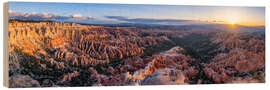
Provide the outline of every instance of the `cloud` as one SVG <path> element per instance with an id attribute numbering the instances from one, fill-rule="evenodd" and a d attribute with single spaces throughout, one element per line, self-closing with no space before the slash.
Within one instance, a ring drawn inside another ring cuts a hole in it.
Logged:
<path id="1" fill-rule="evenodd" d="M 9 10 L 8 11 L 9 16 L 24 16 L 25 13 L 15 11 Z"/>
<path id="2" fill-rule="evenodd" d="M 90 19 L 92 20 L 95 19 L 94 17 L 90 16 L 89 16 L 85 18 Z"/>
<path id="3" fill-rule="evenodd" d="M 79 18 L 84 17 L 80 14 L 74 14 L 70 16 L 73 18 Z"/>
<path id="4" fill-rule="evenodd" d="M 218 20 L 212 20 L 212 22 L 217 23 L 222 23 L 226 21 Z"/>
<path id="5" fill-rule="evenodd" d="M 47 13 L 43 13 L 35 14 L 34 12 L 34 15 L 36 15 L 40 17 L 47 18 L 52 18 L 56 17 L 56 15 Z"/>
<path id="6" fill-rule="evenodd" d="M 43 12 L 41 13 L 31 12 L 33 13 L 28 13 L 20 12 L 9 10 L 8 12 L 10 19 L 14 19 L 27 20 L 48 20 L 63 21 L 72 21 L 73 19 L 80 20 L 92 20 L 95 18 L 90 16 L 86 17 L 85 17 L 80 14 L 75 14 L 68 16 L 63 16 L 57 15 L 50 13 Z"/>
<path id="7" fill-rule="evenodd" d="M 153 25 L 151 24 L 164 25 L 183 25 L 198 24 L 202 24 L 206 22 L 203 22 L 192 20 L 171 19 L 162 19 L 144 18 L 131 18 L 120 16 L 105 16 L 106 19 L 100 19 L 90 16 L 84 16 L 80 14 L 73 14 L 65 16 L 58 15 L 50 13 L 43 12 L 41 13 L 34 12 L 28 13 L 20 12 L 9 10 L 8 13 L 9 13 L 9 17 L 10 19 L 29 20 L 46 20 L 70 22 L 88 23 L 91 24 L 123 24 L 127 23 L 134 24 L 146 24 Z"/>
<path id="8" fill-rule="evenodd" d="M 42 20 L 49 19 L 67 19 L 67 17 L 62 16 L 58 16 L 54 14 L 48 13 L 42 12 L 44 13 L 35 13 L 37 12 L 28 13 L 20 12 L 9 10 L 8 13 L 10 18 L 19 19 L 37 19 L 41 20 L 42 18 Z"/>
<path id="9" fill-rule="evenodd" d="M 133 18 L 133 19 L 121 16 L 105 16 L 106 18 L 113 19 L 121 21 L 125 21 L 131 23 L 146 23 L 150 24 L 159 23 L 175 23 L 188 22 L 192 20 L 186 20 L 172 19 L 156 19 L 142 18 Z"/>

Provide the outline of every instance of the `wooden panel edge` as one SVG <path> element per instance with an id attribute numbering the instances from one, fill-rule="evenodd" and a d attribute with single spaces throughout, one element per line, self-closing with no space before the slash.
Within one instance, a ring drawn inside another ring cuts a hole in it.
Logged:
<path id="1" fill-rule="evenodd" d="M 4 55 L 3 60 L 3 70 L 4 68 L 3 72 L 4 70 L 3 75 L 4 73 L 3 78 L 3 83 L 5 87 L 9 87 L 9 79 L 8 70 L 9 72 L 8 68 L 9 70 L 8 65 L 9 67 L 8 60 L 9 59 L 8 56 L 9 58 L 8 54 L 9 56 L 8 52 L 9 54 L 8 49 L 8 2 L 5 2 L 3 6 L 4 6 L 3 11 L 3 25 L 4 23 L 3 28 L 3 50 L 4 48 L 3 53 L 4 54 L 3 57 Z"/>

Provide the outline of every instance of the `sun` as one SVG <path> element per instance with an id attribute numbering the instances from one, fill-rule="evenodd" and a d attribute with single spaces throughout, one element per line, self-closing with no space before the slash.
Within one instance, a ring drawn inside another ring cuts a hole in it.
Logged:
<path id="1" fill-rule="evenodd" d="M 232 19 L 229 23 L 229 24 L 234 25 L 237 23 L 233 20 Z"/>

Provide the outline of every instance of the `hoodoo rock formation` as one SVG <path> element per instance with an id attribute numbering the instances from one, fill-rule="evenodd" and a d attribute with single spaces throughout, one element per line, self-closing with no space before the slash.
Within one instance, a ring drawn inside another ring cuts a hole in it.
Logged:
<path id="1" fill-rule="evenodd" d="M 234 33 L 218 33 L 213 39 L 213 43 L 220 43 L 220 47 L 217 51 L 223 52 L 218 54 L 217 54 L 210 63 L 206 64 L 201 64 L 205 67 L 203 69 L 205 73 L 208 77 L 213 79 L 216 83 L 235 83 L 240 82 L 244 83 L 253 82 L 264 82 L 264 72 L 263 72 L 265 68 L 265 53 L 264 38 L 259 36 L 256 36 L 251 34 L 247 35 L 242 35 L 244 34 L 237 35 Z"/>
<path id="2" fill-rule="evenodd" d="M 111 67 L 102 67 L 105 65 L 107 65 L 129 57 L 137 56 L 143 54 L 144 48 L 149 47 L 156 45 L 165 41 L 170 41 L 167 37 L 163 37 L 149 36 L 142 37 L 141 34 L 142 32 L 133 27 L 108 27 L 100 26 L 82 25 L 74 23 L 50 22 L 39 22 L 9 21 L 9 41 L 10 65 L 11 70 L 10 75 L 18 73 L 31 74 L 36 79 L 40 80 L 40 83 L 44 79 L 38 76 L 34 76 L 33 73 L 38 74 L 44 75 L 44 77 L 51 77 L 48 79 L 55 79 L 58 81 L 52 80 L 55 84 L 63 85 L 68 82 L 72 82 L 71 84 L 77 84 L 82 85 L 79 83 L 75 83 L 73 79 L 85 77 L 85 75 L 81 75 L 81 72 L 85 74 L 89 73 L 89 77 L 94 77 L 95 74 L 91 74 L 97 71 L 93 71 L 98 69 L 101 67 L 110 69 L 115 72 L 111 73 L 114 76 L 98 75 L 96 78 L 99 84 L 106 85 L 120 85 L 111 78 L 124 78 L 124 74 L 120 74 L 118 71 Z M 20 67 L 27 67 L 22 71 L 21 73 Z M 92 68 L 92 67 L 96 68 L 92 70 L 86 68 Z M 31 69 L 35 69 L 36 72 L 31 71 Z M 105 73 L 105 68 L 101 70 Z M 47 72 L 51 72 L 53 74 L 48 74 Z M 39 72 L 46 71 L 43 73 Z M 55 70 L 52 72 L 50 71 Z"/>
<path id="3" fill-rule="evenodd" d="M 265 82 L 265 39 L 263 34 L 244 32 L 238 33 L 227 31 L 195 29 L 196 30 L 186 30 L 189 28 L 162 26 L 134 26 L 86 25 L 74 23 L 47 21 L 28 21 L 10 20 L 8 29 L 9 67 L 9 79 L 10 87 L 48 87 L 71 86 L 110 86 L 133 85 L 156 85 L 187 84 L 230 83 L 238 83 L 251 82 L 260 83 Z"/>

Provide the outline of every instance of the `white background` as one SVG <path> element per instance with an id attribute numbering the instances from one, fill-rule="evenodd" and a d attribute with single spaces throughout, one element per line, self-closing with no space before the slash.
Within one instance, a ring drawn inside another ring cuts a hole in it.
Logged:
<path id="1" fill-rule="evenodd" d="M 249 90 L 255 90 L 270 89 L 269 78 L 269 62 L 268 60 L 270 59 L 269 50 L 268 46 L 270 45 L 269 43 L 269 39 L 270 35 L 268 25 L 269 27 L 270 11 L 269 12 L 270 4 L 270 0 L 2 0 L 1 9 L 1 23 L 0 40 L 0 56 L 1 60 L 0 65 L 0 86 L 1 90 L 5 90 L 9 89 L 5 87 L 3 85 L 3 31 L 3 3 L 9 1 L 20 1 L 51 2 L 62 2 L 83 3 L 112 3 L 133 4 L 158 4 L 179 5 L 196 5 L 227 6 L 265 6 L 266 8 L 266 61 L 266 83 L 264 84 L 214 84 L 208 85 L 210 84 L 204 85 L 183 85 L 153 86 L 123 86 L 119 87 L 115 86 L 103 87 L 79 87 L 51 88 L 22 88 L 25 89 L 37 89 L 50 90 L 62 89 L 71 90 L 78 89 L 82 89 L 103 90 L 111 90 L 115 89 L 122 90 L 174 90 L 181 90 L 192 90 L 205 89 L 226 90 L 242 89 Z"/>

